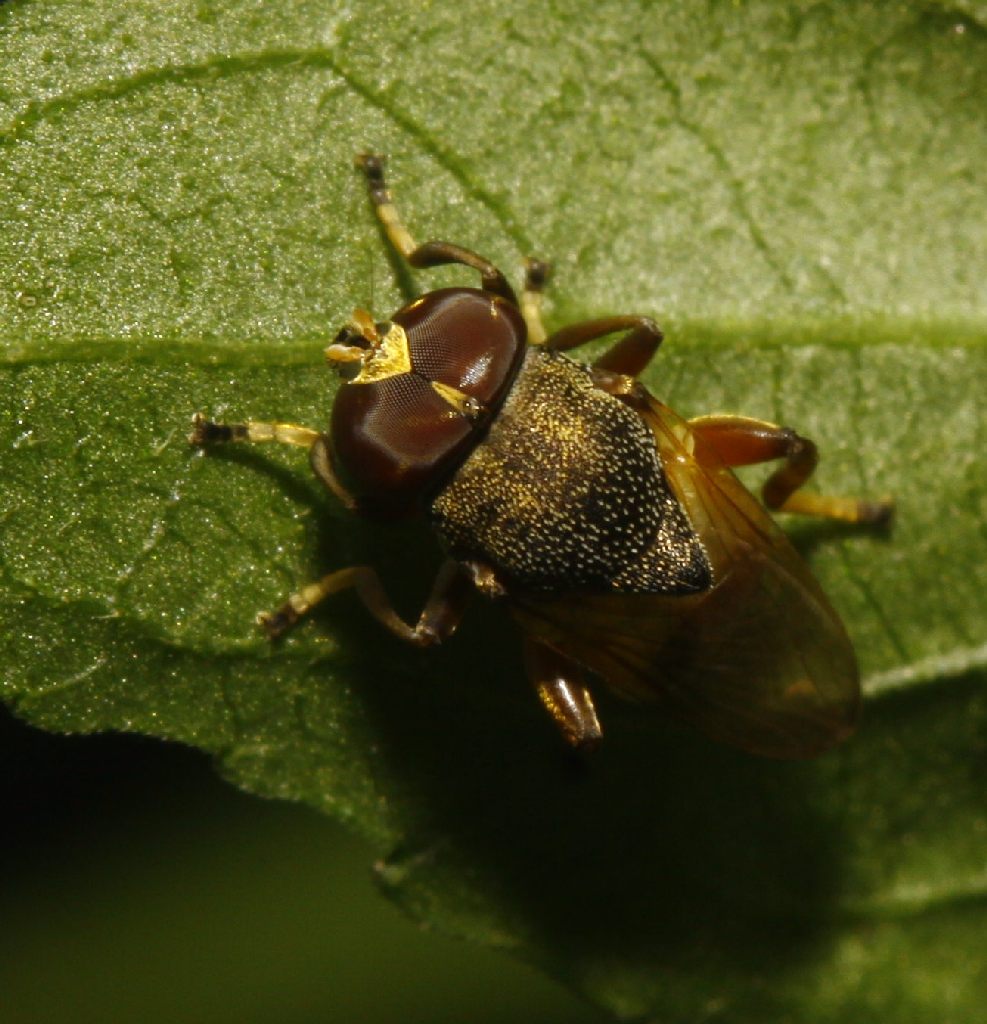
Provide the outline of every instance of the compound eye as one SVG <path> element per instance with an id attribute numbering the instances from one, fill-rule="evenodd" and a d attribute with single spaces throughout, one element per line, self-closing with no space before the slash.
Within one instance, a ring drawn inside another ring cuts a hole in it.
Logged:
<path id="1" fill-rule="evenodd" d="M 388 357 L 398 372 L 364 376 L 342 386 L 333 407 L 331 430 L 336 462 L 346 482 L 362 500 L 365 512 L 398 516 L 419 510 L 423 500 L 438 490 L 467 456 L 502 401 L 522 361 L 526 342 L 525 324 L 518 310 L 504 299 L 474 289 L 447 289 L 427 294 L 395 314 L 391 321 L 402 330 L 391 339 L 408 340 L 405 358 Z"/>
<path id="2" fill-rule="evenodd" d="M 491 408 L 499 405 L 523 357 L 526 339 L 526 326 L 516 307 L 500 297 L 478 290 L 457 288 L 440 290 L 426 294 L 394 315 L 393 320 L 404 328 L 407 334 L 413 371 L 427 379 L 447 386 L 477 400 L 482 408 Z"/>

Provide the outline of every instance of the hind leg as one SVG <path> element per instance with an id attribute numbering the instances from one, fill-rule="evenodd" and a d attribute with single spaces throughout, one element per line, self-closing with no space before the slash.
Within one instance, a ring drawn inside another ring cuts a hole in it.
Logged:
<path id="1" fill-rule="evenodd" d="M 791 429 L 751 418 L 736 416 L 716 415 L 695 418 L 689 421 L 689 426 L 696 435 L 711 446 L 726 465 L 736 467 L 783 459 L 783 464 L 769 476 L 762 489 L 763 502 L 770 510 L 821 517 L 853 523 L 880 525 L 889 522 L 893 514 L 894 504 L 891 499 L 873 500 L 817 494 L 801 490 L 814 471 L 818 462 L 818 452 L 815 444 Z"/>

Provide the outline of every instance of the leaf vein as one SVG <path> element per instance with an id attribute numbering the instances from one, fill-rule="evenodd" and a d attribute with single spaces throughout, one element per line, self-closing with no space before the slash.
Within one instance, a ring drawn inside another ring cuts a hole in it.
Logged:
<path id="1" fill-rule="evenodd" d="M 987 669 L 987 642 L 977 646 L 961 648 L 915 660 L 888 670 L 871 674 L 864 679 L 863 686 L 867 699 L 877 699 L 919 686 L 938 685 L 977 670 Z"/>

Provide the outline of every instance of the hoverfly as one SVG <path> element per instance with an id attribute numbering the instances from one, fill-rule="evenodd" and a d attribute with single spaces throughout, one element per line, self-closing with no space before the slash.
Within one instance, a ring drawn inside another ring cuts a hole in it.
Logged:
<path id="1" fill-rule="evenodd" d="M 711 737 L 759 755 L 804 758 L 828 749 L 853 731 L 861 701 L 856 660 L 844 626 L 810 572 L 765 508 L 872 524 L 890 519 L 891 502 L 821 496 L 800 490 L 817 465 L 816 445 L 787 428 L 740 416 L 714 415 L 685 420 L 649 393 L 637 379 L 662 342 L 662 332 L 648 316 L 611 316 L 545 332 L 539 311 L 548 265 L 529 259 L 520 300 L 500 270 L 474 251 L 442 241 L 417 244 L 402 222 L 385 181 L 383 156 L 363 155 L 357 159 L 382 228 L 396 251 L 415 269 L 458 263 L 480 273 L 480 288 L 446 288 L 426 293 L 381 322 L 359 309 L 324 352 L 343 377 L 327 432 L 281 423 L 220 424 L 195 415 L 191 444 L 276 441 L 306 447 L 314 473 L 357 514 L 378 518 L 425 516 L 448 554 L 415 626 L 396 614 L 373 567 L 360 566 L 334 571 L 290 596 L 284 606 L 258 619 L 272 638 L 279 637 L 324 598 L 351 587 L 374 617 L 397 637 L 421 647 L 436 644 L 453 634 L 471 592 L 506 601 L 522 631 L 526 669 L 538 695 L 569 745 L 591 749 L 603 737 L 588 684 L 595 677 L 632 699 L 657 702 Z M 783 459 L 763 488 L 763 506 L 740 483 L 730 468 Z M 618 332 L 621 338 L 590 366 L 562 354 L 586 342 Z"/>

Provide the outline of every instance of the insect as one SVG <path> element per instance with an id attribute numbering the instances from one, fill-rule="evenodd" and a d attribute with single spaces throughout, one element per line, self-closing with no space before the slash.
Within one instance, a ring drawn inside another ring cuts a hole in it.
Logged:
<path id="1" fill-rule="evenodd" d="M 525 667 L 536 692 L 569 745 L 592 749 L 603 736 L 588 683 L 597 678 L 628 698 L 657 703 L 713 738 L 760 755 L 787 758 L 814 756 L 845 738 L 855 726 L 860 700 L 857 662 L 843 625 L 812 575 L 765 508 L 873 525 L 890 519 L 892 502 L 822 496 L 800 490 L 817 465 L 816 446 L 793 430 L 741 416 L 714 415 L 685 420 L 649 393 L 636 379 L 658 349 L 663 333 L 648 316 L 611 316 L 545 332 L 539 311 L 548 265 L 529 259 L 520 300 L 500 270 L 472 250 L 438 240 L 418 245 L 403 224 L 385 181 L 383 156 L 357 157 L 378 219 L 393 248 L 415 269 L 458 263 L 479 273 L 480 288 L 454 287 L 427 292 L 381 323 L 359 308 L 324 353 L 343 377 L 326 432 L 280 422 L 217 423 L 195 414 L 190 442 L 197 447 L 236 441 L 288 443 L 307 449 L 313 471 L 351 511 L 374 519 L 425 516 L 448 554 L 417 622 L 411 626 L 395 612 L 373 567 L 357 566 L 334 571 L 290 596 L 278 610 L 258 617 L 270 637 L 277 639 L 324 598 L 351 587 L 372 615 L 398 638 L 425 648 L 452 635 L 473 592 L 506 602 L 523 635 Z M 763 506 L 739 482 L 730 468 L 783 459 L 763 487 Z M 589 366 L 562 354 L 586 342 L 620 332 L 621 338 Z"/>

